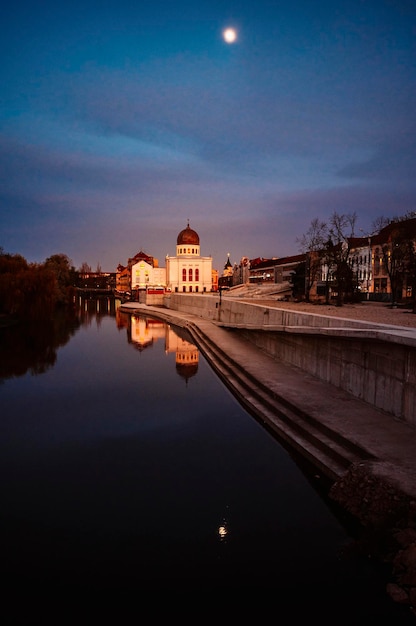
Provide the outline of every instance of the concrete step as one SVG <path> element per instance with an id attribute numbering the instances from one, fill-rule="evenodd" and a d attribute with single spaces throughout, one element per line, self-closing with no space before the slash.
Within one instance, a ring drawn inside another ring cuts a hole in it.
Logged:
<path id="1" fill-rule="evenodd" d="M 264 424 L 291 448 L 298 452 L 331 481 L 337 480 L 344 475 L 352 464 L 371 458 L 365 450 L 310 416 L 304 411 L 277 394 L 247 372 L 203 332 L 197 325 L 188 321 L 185 326 L 210 364 L 227 386 L 252 415 Z"/>

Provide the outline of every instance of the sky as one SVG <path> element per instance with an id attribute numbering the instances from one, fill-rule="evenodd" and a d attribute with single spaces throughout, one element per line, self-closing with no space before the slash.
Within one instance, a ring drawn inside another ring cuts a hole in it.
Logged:
<path id="1" fill-rule="evenodd" d="M 65 253 L 77 269 L 83 262 L 111 273 L 140 251 L 156 258 L 164 268 L 166 255 L 176 256 L 176 236 L 188 223 L 200 236 L 201 256 L 212 256 L 214 269 L 222 270 L 228 257 L 234 265 L 244 256 L 274 258 L 300 254 L 300 239 L 315 218 L 326 222 L 332 214 L 357 214 L 357 237 L 371 232 L 376 218 L 398 216 L 416 210 L 416 2 L 412 0 L 249 0 L 151 0 L 16 1 L 3 6 L 0 27 L 0 246 L 4 252 L 23 255 L 29 262 L 42 262 L 51 255 Z M 227 26 L 236 29 L 237 39 L 229 44 L 222 35 Z"/>

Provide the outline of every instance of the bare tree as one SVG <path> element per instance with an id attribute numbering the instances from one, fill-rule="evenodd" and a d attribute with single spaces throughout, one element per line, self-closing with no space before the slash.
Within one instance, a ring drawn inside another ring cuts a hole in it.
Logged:
<path id="1" fill-rule="evenodd" d="M 88 274 L 92 272 L 91 267 L 88 263 L 84 262 L 83 262 L 79 270 L 79 273 L 82 274 Z"/>
<path id="2" fill-rule="evenodd" d="M 326 223 L 314 217 L 307 232 L 297 239 L 300 251 L 305 254 L 305 299 L 309 302 L 311 288 L 318 277 L 320 272 L 322 255 L 328 236 L 328 227 Z"/>
<path id="3" fill-rule="evenodd" d="M 391 223 L 391 218 L 388 218 L 384 216 L 380 216 L 373 220 L 372 225 L 371 232 L 374 233 L 380 232 L 380 231 Z"/>
<path id="4" fill-rule="evenodd" d="M 336 280 L 337 296 L 337 306 L 342 306 L 347 292 L 352 289 L 353 277 L 353 273 L 348 262 L 350 254 L 351 240 L 354 236 L 357 217 L 356 213 L 348 214 L 339 214 L 335 211 L 331 216 L 329 221 L 328 230 L 329 237 L 325 247 L 324 259 L 327 265 L 327 278 L 331 272 Z M 328 288 L 327 290 L 327 300 L 328 298 Z"/>

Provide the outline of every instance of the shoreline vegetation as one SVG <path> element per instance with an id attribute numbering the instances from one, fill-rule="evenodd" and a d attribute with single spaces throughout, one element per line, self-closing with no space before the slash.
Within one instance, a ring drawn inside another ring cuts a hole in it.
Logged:
<path id="1" fill-rule="evenodd" d="M 0 246 L 0 316 L 2 316 L 2 326 L 5 319 L 12 320 L 49 320 L 53 318 L 58 308 L 70 306 L 76 291 L 75 282 L 76 273 L 69 258 L 63 254 L 52 255 L 43 263 L 29 263 L 22 255 L 4 253 Z"/>

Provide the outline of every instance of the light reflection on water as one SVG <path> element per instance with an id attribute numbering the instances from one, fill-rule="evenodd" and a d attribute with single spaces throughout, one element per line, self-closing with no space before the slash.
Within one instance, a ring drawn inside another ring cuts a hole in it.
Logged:
<path id="1" fill-rule="evenodd" d="M 75 317 L 56 335 L 47 350 L 39 338 L 43 362 L 46 354 L 55 354 L 37 374 L 34 355 L 21 355 L 26 366 L 18 367 L 15 357 L 9 374 L 3 364 L 0 392 L 1 416 L 0 462 L 1 532 L 5 541 L 2 557 L 12 588 L 35 589 L 40 580 L 51 588 L 109 590 L 113 593 L 123 590 L 269 590 L 279 594 L 281 604 L 300 594 L 308 599 L 308 615 L 319 610 L 321 619 L 333 616 L 333 605 L 346 605 L 336 624 L 351 623 L 352 615 L 380 617 L 392 610 L 396 621 L 399 615 L 384 593 L 384 582 L 368 560 L 351 549 L 353 540 L 289 454 L 241 406 L 213 372 L 188 335 L 155 319 L 128 315 L 102 305 L 99 311 L 85 303 Z M 2 346 L 10 350 L 12 339 L 2 331 Z M 305 605 L 292 606 L 293 615 L 302 615 Z"/>

